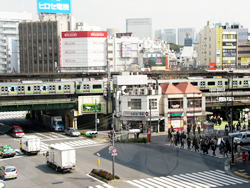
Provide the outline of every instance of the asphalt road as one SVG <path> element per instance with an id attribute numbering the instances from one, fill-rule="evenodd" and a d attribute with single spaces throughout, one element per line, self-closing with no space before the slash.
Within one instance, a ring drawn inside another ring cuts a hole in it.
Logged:
<path id="1" fill-rule="evenodd" d="M 45 151 L 48 144 L 61 142 L 74 145 L 77 153 L 77 164 L 76 169 L 70 172 L 63 173 L 59 173 L 45 164 L 45 157 L 41 154 L 34 156 L 28 156 L 20 154 L 12 158 L 0 159 L 0 165 L 11 164 L 16 166 L 19 172 L 17 180 L 7 180 L 6 182 L 8 187 L 47 187 L 58 187 L 62 188 L 75 187 L 94 187 L 98 188 L 109 187 L 109 188 L 116 187 L 120 188 L 135 187 L 197 187 L 202 187 L 206 188 L 211 187 L 250 187 L 249 182 L 238 177 L 232 176 L 224 171 L 224 164 L 225 158 L 221 158 L 204 155 L 175 147 L 166 146 L 162 141 L 166 139 L 165 135 L 160 135 L 156 138 L 151 138 L 160 140 L 158 143 L 154 142 L 145 144 L 132 144 L 116 143 L 115 146 L 119 154 L 115 157 L 115 164 L 114 168 L 115 174 L 121 177 L 121 180 L 113 182 L 109 185 L 98 181 L 88 175 L 93 168 L 97 168 L 105 170 L 112 173 L 112 157 L 109 151 L 110 142 L 105 143 L 87 139 L 82 137 L 76 138 L 69 137 L 60 133 L 53 133 L 38 127 L 34 128 L 33 123 L 25 120 L 16 119 L 18 120 L 2 120 L 0 126 L 0 132 L 6 131 L 10 125 L 17 124 L 24 127 L 26 134 L 32 134 L 39 135 L 42 139 L 43 146 Z M 9 144 L 18 150 L 19 146 L 18 140 L 6 134 L 0 135 L 0 145 Z M 101 165 L 97 167 L 97 159 L 101 159 Z M 96 155 L 99 153 L 100 157 Z"/>

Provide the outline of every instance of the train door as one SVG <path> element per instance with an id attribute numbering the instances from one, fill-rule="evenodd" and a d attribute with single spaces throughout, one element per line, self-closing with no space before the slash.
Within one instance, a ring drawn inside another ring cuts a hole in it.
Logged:
<path id="1" fill-rule="evenodd" d="M 243 85 L 244 88 L 248 88 L 249 87 L 248 80 L 244 80 Z"/>
<path id="2" fill-rule="evenodd" d="M 1 89 L 1 95 L 8 95 L 8 87 L 6 86 L 2 86 Z"/>
<path id="3" fill-rule="evenodd" d="M 223 82 L 222 81 L 218 81 L 217 86 L 219 87 L 217 88 L 222 88 L 223 86 Z"/>
<path id="4" fill-rule="evenodd" d="M 238 84 L 236 80 L 233 80 L 233 88 L 237 88 L 238 86 Z"/>
<path id="5" fill-rule="evenodd" d="M 90 92 L 90 88 L 89 84 L 84 84 L 83 87 L 83 93 L 88 92 Z"/>
<path id="6" fill-rule="evenodd" d="M 70 93 L 70 85 L 64 85 L 64 93 Z"/>
<path id="7" fill-rule="evenodd" d="M 18 86 L 17 93 L 19 95 L 24 95 L 25 93 L 25 86 Z"/>
<path id="8" fill-rule="evenodd" d="M 205 89 L 206 85 L 206 82 L 204 81 L 200 81 L 200 89 Z"/>
<path id="9" fill-rule="evenodd" d="M 34 94 L 40 94 L 41 93 L 40 86 L 41 85 L 35 85 L 34 88 Z"/>
<path id="10" fill-rule="evenodd" d="M 49 88 L 49 93 L 54 94 L 56 93 L 56 86 L 54 85 L 50 85 Z"/>

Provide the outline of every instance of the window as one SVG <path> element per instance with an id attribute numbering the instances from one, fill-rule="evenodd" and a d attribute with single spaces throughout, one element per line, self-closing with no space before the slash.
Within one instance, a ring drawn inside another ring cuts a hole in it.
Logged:
<path id="1" fill-rule="evenodd" d="M 149 109 L 151 104 L 151 109 L 157 109 L 157 105 L 158 107 L 157 103 L 157 99 L 149 99 Z"/>
<path id="2" fill-rule="evenodd" d="M 169 99 L 168 106 L 169 104 L 169 109 L 179 109 L 183 108 L 183 99 L 179 98 L 174 98 L 176 99 L 172 98 L 174 99 Z"/>
<path id="3" fill-rule="evenodd" d="M 100 84 L 98 85 L 93 85 L 93 89 L 101 89 L 102 87 L 102 85 Z"/>
<path id="4" fill-rule="evenodd" d="M 197 107 L 201 107 L 202 103 L 201 99 L 199 98 L 188 98 L 188 102 L 187 106 L 188 108 L 192 108 L 193 106 L 193 108 Z"/>
<path id="5" fill-rule="evenodd" d="M 128 108 L 131 109 L 135 109 L 140 110 L 141 108 L 141 99 L 128 99 Z"/>

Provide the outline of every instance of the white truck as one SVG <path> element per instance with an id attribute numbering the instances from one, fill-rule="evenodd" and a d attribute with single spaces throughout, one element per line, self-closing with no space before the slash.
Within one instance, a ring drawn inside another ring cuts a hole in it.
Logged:
<path id="1" fill-rule="evenodd" d="M 40 152 L 41 146 L 41 142 L 40 138 L 34 135 L 26 135 L 22 137 L 20 141 L 20 148 L 21 152 L 28 154 L 26 155 L 32 154 L 36 154 Z"/>
<path id="2" fill-rule="evenodd" d="M 48 166 L 55 168 L 56 171 L 58 172 L 62 171 L 66 171 L 74 169 L 76 164 L 76 150 L 72 147 L 63 143 L 59 143 L 55 144 L 51 144 L 48 148 L 48 150 L 45 155 L 46 157 L 46 162 Z"/>

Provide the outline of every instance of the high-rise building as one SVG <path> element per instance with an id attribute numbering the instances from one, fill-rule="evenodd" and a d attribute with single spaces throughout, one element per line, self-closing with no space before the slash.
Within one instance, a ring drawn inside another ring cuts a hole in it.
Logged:
<path id="1" fill-rule="evenodd" d="M 231 27 L 222 26 L 216 26 L 209 21 L 208 20 L 207 26 L 204 27 L 203 32 L 200 33 L 199 39 L 198 56 L 198 61 L 199 59 L 201 65 L 203 65 L 208 66 L 210 62 L 211 63 L 215 62 L 216 64 L 216 68 L 218 69 L 229 70 L 236 68 L 238 65 L 238 35 L 237 31 L 231 29 Z"/>
<path id="2" fill-rule="evenodd" d="M 172 43 L 176 44 L 176 29 L 164 29 L 162 35 L 162 39 L 168 43 Z"/>
<path id="3" fill-rule="evenodd" d="M 150 18 L 133 18 L 129 19 L 126 19 L 126 32 L 132 32 L 132 33 L 134 37 L 145 38 L 152 38 L 152 19 Z"/>
<path id="4" fill-rule="evenodd" d="M 32 14 L 30 13 L 24 12 L 20 13 L 16 12 L 0 12 L 0 73 L 20 72 L 19 61 L 19 46 L 18 25 L 20 21 L 25 20 L 31 20 L 32 18 Z"/>
<path id="5" fill-rule="evenodd" d="M 161 30 L 155 30 L 155 38 L 153 39 L 160 40 L 162 39 L 162 34 Z"/>
<path id="6" fill-rule="evenodd" d="M 62 31 L 69 31 L 70 23 L 68 15 L 57 15 L 45 15 L 44 16 L 40 15 L 40 21 L 30 22 L 23 22 L 19 24 L 20 51 L 20 71 L 24 73 L 41 73 L 56 72 L 59 65 L 60 59 L 59 39 Z"/>
<path id="7" fill-rule="evenodd" d="M 195 39 L 196 35 L 195 28 L 179 28 L 178 31 L 178 45 L 182 45 L 183 47 L 184 43 L 184 39 L 186 38 L 186 34 L 188 33 L 190 34 L 190 38 L 192 38 L 194 42 L 195 40 L 196 42 L 196 37 Z"/>

